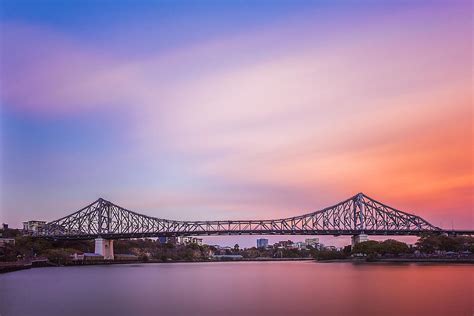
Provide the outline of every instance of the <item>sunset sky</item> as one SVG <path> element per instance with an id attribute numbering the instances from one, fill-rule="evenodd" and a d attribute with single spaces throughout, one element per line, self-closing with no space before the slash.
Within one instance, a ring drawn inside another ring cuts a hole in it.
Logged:
<path id="1" fill-rule="evenodd" d="M 18 228 L 23 220 L 38 219 L 50 221 L 68 214 L 101 197 L 147 215 L 180 220 L 243 219 L 279 218 L 315 211 L 361 192 L 396 208 L 419 215 L 433 224 L 444 228 L 473 229 L 473 208 L 472 1 L 372 1 L 262 1 L 0 1 L 0 113 L 1 203 L 0 220 Z"/>

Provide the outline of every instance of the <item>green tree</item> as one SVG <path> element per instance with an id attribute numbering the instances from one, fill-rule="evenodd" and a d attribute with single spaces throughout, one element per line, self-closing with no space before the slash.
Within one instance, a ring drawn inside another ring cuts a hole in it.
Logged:
<path id="1" fill-rule="evenodd" d="M 330 250 L 321 250 L 313 253 L 313 257 L 318 260 L 331 260 L 344 259 L 348 257 L 348 254 L 342 251 Z"/>
<path id="2" fill-rule="evenodd" d="M 359 253 L 367 255 L 373 255 L 378 253 L 379 251 L 379 242 L 371 240 L 366 241 L 355 244 L 352 250 L 352 253 L 355 254 Z"/>
<path id="3" fill-rule="evenodd" d="M 69 248 L 59 248 L 57 249 L 49 249 L 44 253 L 50 262 L 60 265 L 66 264 L 70 259 L 70 255 L 71 255 L 76 252 L 78 252 L 77 250 Z"/>
<path id="4" fill-rule="evenodd" d="M 422 236 L 416 243 L 416 248 L 417 246 L 418 250 L 424 253 L 432 253 L 439 249 L 439 240 L 435 237 L 437 236 Z"/>
<path id="5" fill-rule="evenodd" d="M 20 254 L 16 251 L 15 246 L 9 243 L 8 243 L 3 246 L 5 247 L 0 247 L 0 261 L 7 262 L 12 262 L 17 260 L 17 255 Z"/>
<path id="6" fill-rule="evenodd" d="M 443 251 L 458 251 L 462 250 L 461 238 L 446 236 L 440 235 L 442 236 L 437 236 L 437 237 L 439 241 L 439 249 Z"/>
<path id="7" fill-rule="evenodd" d="M 423 236 L 417 241 L 416 246 L 419 251 L 426 253 L 432 253 L 438 250 L 443 251 L 466 251 L 464 250 L 474 251 L 474 237 L 468 236 L 456 236 L 434 235 L 426 235 L 428 236 Z"/>
<path id="8" fill-rule="evenodd" d="M 407 244 L 396 240 L 391 239 L 387 239 L 381 243 L 379 243 L 378 252 L 379 253 L 383 255 L 386 254 L 390 254 L 397 255 L 410 252 L 410 249 Z"/>
<path id="9" fill-rule="evenodd" d="M 351 245 L 348 245 L 344 247 L 342 251 L 346 256 L 349 256 L 351 253 L 352 249 Z"/>

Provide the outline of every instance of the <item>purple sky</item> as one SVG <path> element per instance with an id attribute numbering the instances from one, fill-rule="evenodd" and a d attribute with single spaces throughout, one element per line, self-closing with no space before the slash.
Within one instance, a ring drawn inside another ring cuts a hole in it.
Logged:
<path id="1" fill-rule="evenodd" d="M 437 226 L 473 229 L 472 140 L 472 6 L 470 1 L 360 1 L 299 1 L 227 1 L 171 2 L 149 1 L 2 1 L 0 5 L 1 199 L 0 220 L 17 228 L 22 221 L 32 219 L 55 220 L 101 197 L 147 215 L 180 220 L 281 218 L 314 211 L 362 192 L 393 207 L 418 214 Z M 253 245 L 255 236 L 238 238 L 213 238 L 211 243 Z M 331 237 L 324 239 L 326 243 L 347 243 Z"/>

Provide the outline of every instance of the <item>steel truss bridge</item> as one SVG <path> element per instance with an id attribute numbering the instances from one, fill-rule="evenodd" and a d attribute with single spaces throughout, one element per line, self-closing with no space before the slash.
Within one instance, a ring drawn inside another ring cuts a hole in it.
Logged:
<path id="1" fill-rule="evenodd" d="M 97 238 L 112 239 L 132 238 L 213 235 L 349 235 L 420 235 L 428 233 L 442 234 L 447 233 L 472 234 L 472 231 L 447 231 L 435 226 L 418 216 L 401 211 L 381 203 L 363 194 L 359 193 L 353 197 L 329 207 L 308 214 L 287 218 L 271 220 L 231 220 L 209 221 L 180 221 L 155 218 L 134 212 L 121 207 L 101 198 L 89 205 L 72 214 L 48 223 L 36 236 L 57 239 L 93 239 Z"/>

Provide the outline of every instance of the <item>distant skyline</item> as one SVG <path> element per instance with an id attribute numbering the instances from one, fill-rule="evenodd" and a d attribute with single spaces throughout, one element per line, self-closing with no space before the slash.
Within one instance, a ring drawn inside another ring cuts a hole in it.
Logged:
<path id="1" fill-rule="evenodd" d="M 25 219 L 53 220 L 68 214 L 101 197 L 146 215 L 180 220 L 281 218 L 311 212 L 362 192 L 393 207 L 419 215 L 435 225 L 447 228 L 473 229 L 473 212 L 472 1 L 383 1 L 297 1 L 1 1 L 0 6 L 0 131 L 1 161 L 0 220 L 18 228 Z M 227 244 L 240 240 L 243 245 L 255 243 L 256 236 L 241 238 L 218 237 L 205 242 Z M 270 238 L 270 243 L 288 238 Z"/>

